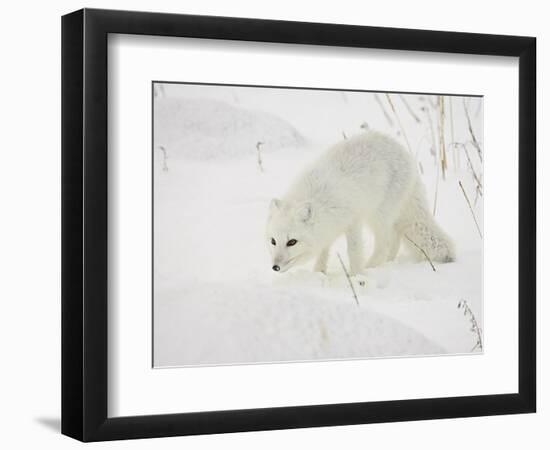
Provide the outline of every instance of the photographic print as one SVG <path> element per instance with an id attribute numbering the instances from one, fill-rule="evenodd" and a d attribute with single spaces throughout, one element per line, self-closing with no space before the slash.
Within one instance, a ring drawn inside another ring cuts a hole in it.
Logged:
<path id="1" fill-rule="evenodd" d="M 203 84 L 165 81 L 152 83 L 153 237 L 153 362 L 154 368 L 210 365 L 321 361 L 326 360 L 483 353 L 483 96 L 444 93 L 409 93 Z"/>

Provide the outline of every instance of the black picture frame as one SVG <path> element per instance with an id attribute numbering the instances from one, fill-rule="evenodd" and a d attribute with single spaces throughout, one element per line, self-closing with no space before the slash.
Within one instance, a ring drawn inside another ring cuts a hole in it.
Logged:
<path id="1" fill-rule="evenodd" d="M 430 31 L 268 20 L 84 9 L 62 17 L 62 433 L 83 441 L 93 441 L 308 427 L 433 419 L 535 412 L 536 404 L 536 38 L 528 37 Z M 107 366 L 107 281 L 107 37 L 109 33 L 301 44 L 488 55 L 514 56 L 519 58 L 519 286 L 518 295 L 519 365 L 518 392 L 489 395 L 271 408 L 109 418 L 107 414 L 108 385 Z"/>

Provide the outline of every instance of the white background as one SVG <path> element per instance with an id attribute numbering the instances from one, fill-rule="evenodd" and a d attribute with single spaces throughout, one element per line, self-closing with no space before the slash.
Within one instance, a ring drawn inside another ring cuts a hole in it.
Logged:
<path id="1" fill-rule="evenodd" d="M 19 3 L 3 10 L 2 18 L 3 92 L 1 107 L 2 115 L 3 159 L 0 176 L 3 209 L 1 257 L 2 271 L 2 325 L 0 329 L 2 348 L 1 418 L 3 426 L 0 442 L 8 448 L 48 447 L 70 448 L 79 444 L 59 435 L 60 305 L 60 15 L 85 5 L 68 1 L 55 4 Z M 543 129 L 542 103 L 550 105 L 547 92 L 542 90 L 550 60 L 547 42 L 550 37 L 540 2 L 522 2 L 511 7 L 466 1 L 458 3 L 389 1 L 379 5 L 341 1 L 336 4 L 302 3 L 281 0 L 276 2 L 215 1 L 163 2 L 126 1 L 98 2 L 90 0 L 85 6 L 285 19 L 512 34 L 536 35 L 539 39 L 539 151 L 548 132 Z M 549 439 L 547 425 L 549 418 L 550 392 L 542 383 L 539 387 L 539 414 L 532 415 L 483 418 L 256 433 L 103 444 L 98 446 L 160 448 L 186 445 L 190 448 L 277 448 L 284 446 L 314 445 L 321 448 L 352 447 L 392 448 L 405 445 L 414 448 L 547 448 Z M 542 359 L 542 351 L 550 338 L 547 330 L 540 330 L 549 310 L 542 302 L 539 309 L 539 381 L 548 376 L 548 357 Z M 539 181 L 539 227 L 549 219 L 541 201 L 547 184 Z M 549 162 L 547 156 L 540 152 L 539 173 Z M 539 257 L 539 273 L 543 273 L 546 259 Z M 539 252 L 547 251 L 541 238 Z"/>

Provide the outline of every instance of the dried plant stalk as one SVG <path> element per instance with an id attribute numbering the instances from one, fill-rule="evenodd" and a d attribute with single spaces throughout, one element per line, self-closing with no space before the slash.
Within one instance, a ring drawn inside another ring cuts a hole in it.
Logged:
<path id="1" fill-rule="evenodd" d="M 402 94 L 399 94 L 399 96 L 401 100 L 405 106 L 407 110 L 412 117 L 417 123 L 421 123 L 421 120 L 413 110 L 408 103 L 405 98 Z"/>
<path id="2" fill-rule="evenodd" d="M 453 105 L 453 100 L 452 96 L 449 96 L 449 110 L 450 124 L 451 142 L 455 142 L 454 126 Z M 459 156 L 460 156 L 456 150 L 456 146 L 453 150 L 453 162 L 455 170 L 455 173 L 459 168 L 460 164 L 460 160 Z"/>
<path id="3" fill-rule="evenodd" d="M 433 211 L 433 216 L 435 216 L 436 215 L 437 207 L 438 194 L 439 182 L 439 165 L 437 165 L 436 176 L 436 181 L 434 198 Z"/>
<path id="4" fill-rule="evenodd" d="M 480 186 L 476 186 L 476 194 L 474 200 L 474 207 L 476 206 L 479 198 L 480 198 L 481 194 L 479 187 Z"/>
<path id="5" fill-rule="evenodd" d="M 459 185 L 462 191 L 470 210 L 477 229 L 479 234 L 481 238 L 483 238 L 482 233 L 474 213 L 472 206 L 464 188 L 460 180 L 458 181 Z"/>
<path id="6" fill-rule="evenodd" d="M 339 253 L 337 253 L 337 255 L 343 270 L 345 274 L 347 279 L 354 298 L 357 305 L 358 306 L 360 306 L 358 298 L 350 276 L 341 257 Z"/>
<path id="7" fill-rule="evenodd" d="M 478 117 L 481 110 L 482 103 L 482 99 L 480 97 L 478 103 L 476 110 L 475 115 L 474 115 L 476 119 Z"/>
<path id="8" fill-rule="evenodd" d="M 483 161 L 482 150 L 480 145 L 474 133 L 471 121 L 466 102 L 466 99 L 463 99 L 463 103 L 465 114 L 467 120 L 469 132 L 472 138 L 472 143 L 477 151 L 477 153 L 481 162 Z"/>
<path id="9" fill-rule="evenodd" d="M 434 271 L 435 273 L 436 269 L 433 263 L 423 248 L 422 248 L 411 239 L 405 234 L 404 233 L 404 237 L 415 246 L 418 250 L 422 252 L 426 259 L 429 263 L 430 264 L 433 271 Z"/>
<path id="10" fill-rule="evenodd" d="M 436 142 L 435 137 L 435 133 L 430 111 L 429 111 L 427 107 L 421 107 L 422 111 L 424 111 L 427 117 L 430 129 L 431 141 L 431 153 L 433 154 L 436 168 L 436 182 L 434 199 L 433 210 L 434 217 L 436 213 L 438 193 L 439 179 L 439 166 L 438 162 Z"/>
<path id="11" fill-rule="evenodd" d="M 379 94 L 374 94 L 374 97 L 377 103 L 381 109 L 385 118 L 389 124 L 390 128 L 393 128 L 394 125 L 392 120 L 389 114 L 386 110 L 383 103 L 378 95 Z"/>
<path id="12" fill-rule="evenodd" d="M 261 152 L 261 147 L 263 144 L 263 142 L 259 141 L 256 143 L 257 157 L 257 162 L 260 172 L 264 172 L 264 170 Z"/>
<path id="13" fill-rule="evenodd" d="M 443 181 L 446 177 L 447 161 L 445 146 L 445 139 L 444 134 L 445 128 L 445 120 L 444 97 L 442 96 L 438 96 L 439 123 L 439 134 L 440 158 L 441 170 Z"/>
<path id="14" fill-rule="evenodd" d="M 483 347 L 482 334 L 481 328 L 479 326 L 475 316 L 473 312 L 469 306 L 466 300 L 460 300 L 457 306 L 459 309 L 463 309 L 465 316 L 468 316 L 471 326 L 470 331 L 474 332 L 476 336 L 476 343 L 470 352 L 473 352 L 478 346 L 480 350 L 483 351 Z"/>
<path id="15" fill-rule="evenodd" d="M 164 171 L 168 171 L 167 160 L 168 158 L 166 148 L 163 146 L 159 146 L 159 148 L 161 151 L 163 156 L 162 163 L 162 170 Z"/>
<path id="16" fill-rule="evenodd" d="M 393 112 L 401 132 L 402 133 L 408 149 L 411 154 L 413 153 L 408 139 L 404 128 L 401 123 L 400 118 L 396 110 L 389 94 L 385 93 L 386 97 L 389 104 Z"/>
<path id="17" fill-rule="evenodd" d="M 434 157 L 435 163 L 437 167 L 437 165 L 436 144 L 435 133 L 430 111 L 426 107 L 422 107 L 422 109 L 425 113 L 427 117 L 429 125 L 430 130 L 431 142 L 431 152 Z"/>
<path id="18" fill-rule="evenodd" d="M 453 143 L 455 147 L 460 145 L 463 149 L 467 159 L 468 165 L 472 173 L 473 178 L 477 185 L 477 187 L 481 195 L 483 195 L 483 186 L 481 180 L 481 179 L 476 172 L 472 162 L 466 145 L 462 143 Z"/>
<path id="19" fill-rule="evenodd" d="M 453 142 L 449 144 L 455 149 L 453 153 L 457 153 L 455 148 L 462 148 L 466 157 L 468 163 L 468 167 L 470 170 L 473 178 L 476 184 L 476 191 L 477 189 L 482 197 L 483 193 L 483 185 L 480 177 L 477 173 L 474 167 L 468 151 L 467 147 L 464 143 L 458 142 Z"/>

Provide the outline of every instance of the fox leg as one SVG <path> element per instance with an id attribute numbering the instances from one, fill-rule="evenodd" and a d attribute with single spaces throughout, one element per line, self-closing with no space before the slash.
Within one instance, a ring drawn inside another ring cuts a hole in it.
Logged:
<path id="1" fill-rule="evenodd" d="M 390 236 L 388 226 L 380 224 L 376 224 L 376 226 L 373 226 L 374 237 L 375 239 L 373 252 L 367 263 L 366 267 L 371 268 L 376 267 L 384 263 L 388 260 L 390 247 Z"/>
<path id="2" fill-rule="evenodd" d="M 347 248 L 350 267 L 350 275 L 353 276 L 363 271 L 364 261 L 364 256 L 362 234 L 362 226 L 361 222 L 355 222 L 350 226 L 346 232 Z"/>
<path id="3" fill-rule="evenodd" d="M 317 258 L 317 259 L 314 266 L 314 271 L 319 272 L 326 273 L 327 271 L 327 267 L 329 255 L 329 247 L 327 247 L 323 249 L 322 250 Z"/>
<path id="4" fill-rule="evenodd" d="M 388 262 L 393 261 L 396 257 L 398 253 L 400 247 L 401 241 L 401 235 L 397 230 L 396 232 L 395 227 L 390 233 L 390 238 L 389 242 L 390 242 L 388 254 L 387 259 Z"/>

